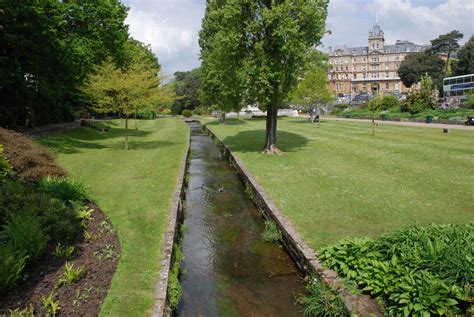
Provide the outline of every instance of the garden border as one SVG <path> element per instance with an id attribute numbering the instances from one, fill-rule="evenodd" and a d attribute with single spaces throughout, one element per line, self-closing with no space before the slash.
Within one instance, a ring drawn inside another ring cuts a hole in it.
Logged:
<path id="1" fill-rule="evenodd" d="M 181 170 L 176 188 L 173 197 L 172 204 L 169 210 L 169 217 L 168 224 L 164 239 L 162 250 L 162 257 L 160 262 L 162 267 L 158 276 L 158 279 L 155 285 L 154 306 L 150 316 L 156 317 L 171 316 L 171 311 L 167 304 L 167 291 L 169 279 L 169 276 L 173 261 L 173 249 L 175 241 L 179 233 L 178 226 L 182 222 L 184 215 L 184 210 L 183 201 L 185 194 L 185 190 L 186 184 L 185 179 L 188 166 L 188 160 L 190 152 L 190 134 L 189 132 L 187 148 L 181 164 Z"/>
<path id="2" fill-rule="evenodd" d="M 282 244 L 301 272 L 307 275 L 314 273 L 318 274 L 324 283 L 336 289 L 342 298 L 349 312 L 362 316 L 383 316 L 383 311 L 377 301 L 368 295 L 360 294 L 353 294 L 345 287 L 335 271 L 324 268 L 321 262 L 317 257 L 314 251 L 303 241 L 292 223 L 276 206 L 274 202 L 245 166 L 241 160 L 233 154 L 229 148 L 207 125 L 203 125 L 203 130 L 210 134 L 213 139 L 217 141 L 222 148 L 225 156 L 233 167 L 235 168 L 239 176 L 247 187 L 251 190 L 252 199 L 264 216 L 276 223 L 282 233 Z"/>

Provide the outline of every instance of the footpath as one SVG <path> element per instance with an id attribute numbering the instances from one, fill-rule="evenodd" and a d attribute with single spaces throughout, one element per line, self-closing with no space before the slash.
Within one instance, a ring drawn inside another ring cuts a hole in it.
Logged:
<path id="1" fill-rule="evenodd" d="M 442 129 L 444 128 L 456 130 L 465 130 L 474 131 L 474 126 L 470 126 L 453 124 L 429 123 L 415 122 L 389 121 L 375 120 L 375 123 L 383 124 L 418 127 L 433 128 L 437 128 Z M 325 120 L 341 121 L 364 122 L 373 122 L 369 119 L 353 119 L 349 118 L 331 117 L 324 117 Z"/>
<path id="2" fill-rule="evenodd" d="M 75 122 L 70 122 L 64 123 L 54 124 L 27 129 L 21 129 L 17 131 L 20 132 L 26 135 L 28 135 L 34 138 L 39 138 L 43 136 L 72 129 L 80 127 L 80 122 L 78 121 L 73 121 Z"/>

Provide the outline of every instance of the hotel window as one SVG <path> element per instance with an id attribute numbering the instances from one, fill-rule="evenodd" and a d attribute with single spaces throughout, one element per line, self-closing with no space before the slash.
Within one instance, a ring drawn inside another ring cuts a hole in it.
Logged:
<path id="1" fill-rule="evenodd" d="M 379 44 L 377 42 L 376 47 L 377 48 L 379 48 Z"/>
<path id="2" fill-rule="evenodd" d="M 385 87 L 387 91 L 388 89 L 389 91 L 389 83 L 386 83 Z"/>
<path id="3" fill-rule="evenodd" d="M 399 83 L 396 83 L 395 86 L 395 90 L 399 90 Z"/>
<path id="4" fill-rule="evenodd" d="M 345 70 L 348 71 L 348 66 L 347 67 L 346 65 Z"/>
<path id="5" fill-rule="evenodd" d="M 363 68 L 364 72 L 366 69 L 366 67 L 364 65 Z"/>
<path id="6" fill-rule="evenodd" d="M 356 71 L 357 70 L 356 66 L 353 66 L 353 71 Z"/>
<path id="7" fill-rule="evenodd" d="M 357 78 L 357 74 L 354 73 L 353 76 L 354 80 L 355 79 Z"/>
<path id="8" fill-rule="evenodd" d="M 389 78 L 389 73 L 387 71 L 385 74 L 386 79 L 387 78 Z"/>

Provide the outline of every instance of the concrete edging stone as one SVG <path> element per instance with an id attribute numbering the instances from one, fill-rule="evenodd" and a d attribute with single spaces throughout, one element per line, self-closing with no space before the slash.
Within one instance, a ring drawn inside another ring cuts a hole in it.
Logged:
<path id="1" fill-rule="evenodd" d="M 187 148 L 185 154 L 181 162 L 181 170 L 176 188 L 173 197 L 172 204 L 169 210 L 169 216 L 167 229 L 165 235 L 162 249 L 161 268 L 155 287 L 154 304 L 151 314 L 152 317 L 156 317 L 171 316 L 171 311 L 167 304 L 167 290 L 170 270 L 173 262 L 173 249 L 175 240 L 179 233 L 178 227 L 184 216 L 184 207 L 182 202 L 185 195 L 185 178 L 187 170 L 187 163 L 190 151 L 190 136 L 189 134 Z"/>

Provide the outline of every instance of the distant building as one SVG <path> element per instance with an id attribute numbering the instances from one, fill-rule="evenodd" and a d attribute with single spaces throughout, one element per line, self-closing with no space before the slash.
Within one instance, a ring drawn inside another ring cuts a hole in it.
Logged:
<path id="1" fill-rule="evenodd" d="M 369 33 L 368 40 L 368 46 L 348 48 L 346 45 L 338 46 L 333 49 L 329 47 L 329 62 L 332 67 L 328 74 L 330 85 L 334 93 L 385 92 L 406 92 L 407 88 L 403 84 L 398 76 L 397 72 L 401 62 L 407 55 L 427 49 L 429 46 L 420 45 L 405 41 L 397 40 L 394 45 L 385 45 L 384 33 L 377 21 Z"/>

